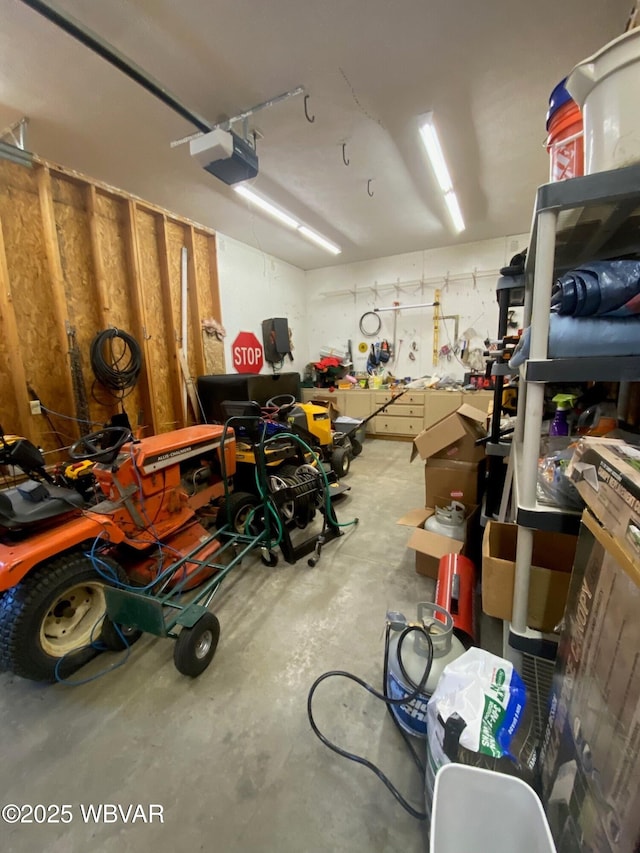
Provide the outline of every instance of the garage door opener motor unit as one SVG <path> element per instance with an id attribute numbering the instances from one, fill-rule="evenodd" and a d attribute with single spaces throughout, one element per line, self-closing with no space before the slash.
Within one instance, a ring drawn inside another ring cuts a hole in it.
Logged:
<path id="1" fill-rule="evenodd" d="M 207 171 L 228 185 L 232 185 L 256 177 L 258 173 L 258 157 L 250 143 L 233 132 L 220 128 L 190 141 L 190 153 L 200 164 Z"/>

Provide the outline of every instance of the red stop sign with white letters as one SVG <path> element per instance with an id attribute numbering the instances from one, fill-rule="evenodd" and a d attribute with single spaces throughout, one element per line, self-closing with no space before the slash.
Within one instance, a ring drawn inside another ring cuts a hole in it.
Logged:
<path id="1" fill-rule="evenodd" d="M 259 373 L 264 365 L 262 346 L 255 335 L 250 332 L 240 332 L 234 341 L 231 349 L 233 365 L 238 373 Z"/>

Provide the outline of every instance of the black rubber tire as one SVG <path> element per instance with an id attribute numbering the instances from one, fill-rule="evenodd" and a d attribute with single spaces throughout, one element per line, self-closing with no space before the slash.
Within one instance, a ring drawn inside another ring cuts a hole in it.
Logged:
<path id="1" fill-rule="evenodd" d="M 338 478 L 345 477 L 349 473 L 351 458 L 350 448 L 344 447 L 336 447 L 333 451 L 331 457 L 331 468 Z"/>
<path id="2" fill-rule="evenodd" d="M 105 584 L 104 580 L 97 574 L 89 558 L 80 552 L 69 552 L 34 569 L 0 598 L 0 668 L 8 670 L 22 677 L 38 681 L 56 681 L 56 664 L 59 678 L 66 678 L 95 656 L 100 650 L 86 644 L 62 657 L 49 654 L 42 646 L 40 632 L 43 620 L 51 605 L 67 588 L 87 582 Z M 98 643 L 102 641 L 103 626 L 93 639 Z M 110 623 L 107 628 L 107 637 L 110 630 L 117 633 Z"/>
<path id="3" fill-rule="evenodd" d="M 258 505 L 259 502 L 258 497 L 247 492 L 235 492 L 230 495 L 227 503 L 223 510 L 223 517 L 226 523 L 231 526 L 233 532 L 241 534 L 245 532 L 245 523 L 250 511 Z"/>
<path id="4" fill-rule="evenodd" d="M 351 444 L 352 448 L 352 454 L 354 458 L 360 455 L 362 451 L 363 447 L 362 443 L 354 437 L 350 437 Z"/>
<path id="5" fill-rule="evenodd" d="M 181 674 L 195 678 L 201 674 L 209 665 L 215 654 L 220 634 L 220 622 L 213 613 L 204 613 L 192 628 L 182 628 L 174 647 L 174 663 L 177 669 Z"/>
<path id="6" fill-rule="evenodd" d="M 261 553 L 261 560 L 264 565 L 269 567 L 273 567 L 277 566 L 278 562 L 278 555 L 273 551 L 269 551 L 267 556 Z"/>

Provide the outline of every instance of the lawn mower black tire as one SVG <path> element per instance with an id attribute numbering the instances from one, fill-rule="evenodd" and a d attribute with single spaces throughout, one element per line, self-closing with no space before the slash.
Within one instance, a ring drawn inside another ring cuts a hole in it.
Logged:
<path id="1" fill-rule="evenodd" d="M 195 678 L 201 674 L 209 665 L 215 654 L 220 634 L 220 622 L 214 614 L 208 612 L 203 614 L 191 628 L 183 627 L 176 641 L 174 649 L 174 663 L 177 669 L 181 674 Z"/>
<path id="2" fill-rule="evenodd" d="M 332 471 L 335 473 L 338 478 L 345 477 L 349 472 L 352 455 L 351 454 L 351 447 L 335 447 L 332 452 L 330 462 Z"/>
<path id="3" fill-rule="evenodd" d="M 223 505 L 223 517 L 225 521 L 231 528 L 233 533 L 240 534 L 245 534 L 245 526 L 247 519 L 251 513 L 257 506 L 259 502 L 258 497 L 247 492 L 238 492 L 231 493 L 225 507 Z"/>
<path id="4" fill-rule="evenodd" d="M 97 573 L 89 557 L 79 552 L 69 552 L 36 567 L 0 598 L 0 669 L 6 669 L 22 677 L 38 681 L 53 681 L 66 678 L 90 660 L 104 647 L 121 649 L 125 647 L 115 628 L 104 614 L 104 594 L 100 592 L 106 583 Z M 132 645 L 140 636 L 142 632 L 125 629 L 128 645 Z M 106 560 L 121 579 L 125 579 L 124 571 L 111 560 Z M 86 597 L 77 605 L 72 602 L 81 595 Z M 73 634 L 77 637 L 77 645 L 73 645 Z"/>

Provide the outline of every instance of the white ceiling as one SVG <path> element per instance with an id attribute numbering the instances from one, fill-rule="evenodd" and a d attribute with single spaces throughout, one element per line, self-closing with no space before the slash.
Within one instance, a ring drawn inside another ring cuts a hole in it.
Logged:
<path id="1" fill-rule="evenodd" d="M 0 0 L 0 129 L 25 113 L 30 119 L 28 147 L 43 156 L 120 187 L 306 269 L 528 231 L 535 187 L 547 179 L 549 161 L 543 145 L 548 94 L 574 64 L 623 31 L 631 0 L 443 0 L 89 0 L 58 0 L 58 6 L 98 33 L 161 82 L 192 109 L 216 122 L 299 85 L 306 86 L 313 123 L 306 121 L 301 95 L 257 114 L 252 123 L 265 137 L 257 144 L 261 170 L 254 186 L 303 221 L 343 247 L 335 259 L 296 234 L 270 221 L 192 161 L 186 146 L 170 150 L 169 142 L 193 131 L 193 127 L 110 65 L 17 0 Z M 452 231 L 443 202 L 419 144 L 416 116 L 433 109 L 467 228 L 458 238 Z M 351 165 L 342 164 L 342 142 Z"/>

